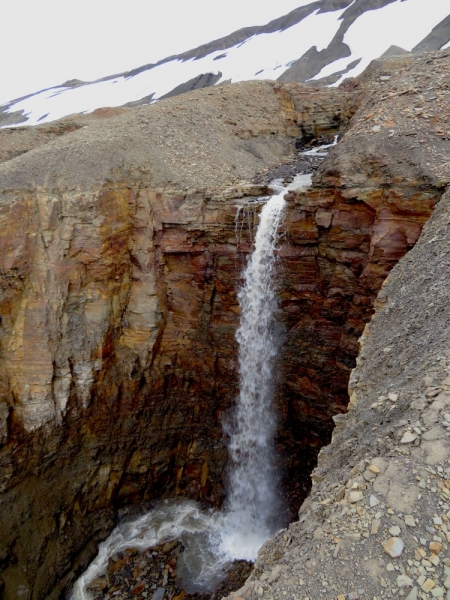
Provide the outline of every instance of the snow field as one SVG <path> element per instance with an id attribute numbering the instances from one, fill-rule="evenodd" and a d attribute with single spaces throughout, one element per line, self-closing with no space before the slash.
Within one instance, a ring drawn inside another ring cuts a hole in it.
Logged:
<path id="1" fill-rule="evenodd" d="M 76 88 L 58 87 L 43 91 L 10 106 L 6 112 L 22 111 L 29 119 L 22 125 L 34 125 L 51 121 L 76 113 L 86 113 L 102 107 L 115 107 L 153 95 L 152 103 L 180 85 L 205 73 L 222 74 L 219 83 L 227 81 L 236 82 L 258 79 L 278 79 L 292 64 L 313 46 L 319 51 L 328 47 L 339 28 L 345 9 L 321 14 L 316 11 L 297 24 L 283 31 L 253 36 L 244 42 L 224 51 L 217 51 L 199 60 L 173 60 L 132 77 L 117 77 L 111 80 L 90 83 Z M 356 59 L 361 59 L 360 63 L 336 82 L 335 87 L 345 78 L 359 75 L 372 60 L 382 55 L 392 44 L 410 50 L 426 36 L 450 11 L 448 0 L 398 0 L 382 8 L 364 13 L 351 25 L 343 40 L 350 48 L 352 56 L 337 60 L 323 68 L 311 81 L 317 80 L 344 69 Z M 309 4 L 311 0 L 297 0 L 297 7 Z"/>

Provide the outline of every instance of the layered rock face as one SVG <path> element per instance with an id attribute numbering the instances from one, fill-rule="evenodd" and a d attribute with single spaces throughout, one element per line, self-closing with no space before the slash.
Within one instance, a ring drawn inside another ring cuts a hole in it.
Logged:
<path id="1" fill-rule="evenodd" d="M 316 455 L 298 451 L 298 444 L 290 436 L 292 430 L 297 430 L 296 439 L 303 439 L 304 446 L 321 447 L 333 429 L 332 423 L 323 418 L 324 414 L 343 413 L 348 402 L 348 378 L 359 350 L 358 339 L 372 314 L 374 299 L 391 269 L 415 243 L 445 188 L 448 177 L 447 117 L 448 89 L 443 79 L 449 68 L 448 53 L 442 52 L 419 61 L 403 58 L 375 62 L 358 80 L 347 82 L 346 87 L 360 94 L 361 102 L 350 129 L 319 170 L 309 191 L 288 197 L 295 203 L 295 217 L 304 254 L 283 265 L 288 271 L 285 280 L 291 282 L 291 295 L 283 296 L 288 330 L 280 396 L 293 399 L 281 409 L 292 429 L 282 428 L 283 433 L 289 431 L 289 464 L 299 466 L 295 476 L 289 473 L 286 484 L 308 486 L 300 475 L 301 465 L 309 459 L 314 463 Z M 437 78 L 436 91 L 429 84 L 430 68 Z M 291 364 L 289 356 L 296 356 L 296 364 Z"/>
<path id="2" fill-rule="evenodd" d="M 257 172 L 293 157 L 296 136 L 345 133 L 352 115 L 355 123 L 321 168 L 310 191 L 288 195 L 285 239 L 279 252 L 280 321 L 284 324 L 286 341 L 281 362 L 277 401 L 280 412 L 279 448 L 286 461 L 287 487 L 295 509 L 309 488 L 308 476 L 320 447 L 330 436 L 333 415 L 346 409 L 348 377 L 358 351 L 357 340 L 372 311 L 374 298 L 390 268 L 417 240 L 443 189 L 438 176 L 409 154 L 410 137 L 367 134 L 363 129 L 374 117 L 368 82 L 353 90 L 306 91 L 300 86 L 254 82 L 201 91 L 130 112 L 61 137 L 1 165 L 1 360 L 1 511 L 10 516 L 0 524 L 0 560 L 5 598 L 58 598 L 95 553 L 96 542 L 108 533 L 120 508 L 177 493 L 220 504 L 227 456 L 220 417 L 233 403 L 237 393 L 235 331 L 240 318 L 236 296 L 242 268 L 251 249 L 251 232 L 246 226 L 236 231 L 237 206 L 269 190 L 247 183 Z"/>
<path id="3" fill-rule="evenodd" d="M 329 157 L 331 166 L 322 170 L 310 191 L 289 194 L 290 208 L 287 218 L 287 238 L 291 243 L 283 246 L 281 268 L 283 280 L 282 304 L 287 333 L 279 392 L 281 412 L 285 419 L 281 432 L 288 433 L 288 462 L 293 468 L 287 478 L 287 485 L 307 488 L 311 469 L 305 469 L 305 458 L 313 466 L 317 456 L 313 449 L 318 449 L 329 441 L 333 425 L 331 418 L 334 414 L 345 412 L 348 401 L 348 378 L 359 350 L 358 340 L 373 311 L 373 304 L 380 287 L 394 265 L 417 242 L 423 226 L 430 216 L 441 195 L 440 188 L 428 185 L 424 180 L 412 182 L 406 173 L 404 180 L 395 182 L 389 165 L 363 175 L 364 186 L 347 187 L 344 180 L 335 181 L 333 186 L 326 185 L 333 177 L 328 169 L 333 169 L 333 158 Z M 359 143 L 348 141 L 345 160 L 355 164 L 358 160 Z M 383 189 L 374 178 L 388 179 L 390 184 Z M 394 153 L 401 149 L 395 143 Z M 337 149 L 335 153 L 337 161 L 340 155 Z"/>
<path id="4" fill-rule="evenodd" d="M 10 517 L 2 521 L 0 557 L 5 598 L 56 598 L 95 552 L 95 542 L 109 531 L 118 508 L 175 493 L 221 501 L 226 448 L 221 429 L 220 414 L 232 404 L 236 394 L 236 349 L 234 337 L 239 311 L 235 296 L 245 252 L 250 252 L 250 238 L 238 253 L 235 232 L 236 196 L 268 192 L 262 188 L 226 188 L 284 159 L 290 160 L 300 124 L 322 134 L 346 126 L 353 111 L 346 93 L 332 91 L 321 98 L 327 109 L 301 120 L 301 102 L 280 86 L 263 83 L 217 88 L 133 111 L 106 122 L 92 124 L 36 147 L 36 133 L 9 132 L 10 148 L 18 135 L 26 153 L 2 165 L 1 308 L 2 323 L 1 374 L 2 511 Z"/>
<path id="5" fill-rule="evenodd" d="M 362 104 L 357 121 L 345 140 L 363 159 L 349 166 L 344 155 L 334 152 L 320 174 L 322 183 L 335 181 L 362 194 L 366 187 L 384 186 L 384 207 L 396 213 L 391 223 L 400 226 L 413 206 L 414 194 L 403 206 L 400 214 L 398 201 L 390 195 L 392 184 L 406 196 L 415 184 L 417 193 L 447 188 L 414 248 L 390 272 L 375 300 L 376 313 L 360 338 L 361 350 L 349 381 L 349 413 L 334 416 L 336 425 L 330 445 L 321 449 L 317 467 L 312 474 L 313 488 L 300 510 L 299 520 L 267 543 L 260 553 L 257 568 L 245 589 L 235 594 L 256 600 L 261 585 L 265 596 L 278 600 L 296 594 L 316 600 L 324 598 L 447 598 L 450 583 L 448 577 L 450 485 L 449 450 L 450 385 L 449 322 L 449 218 L 448 77 L 448 55 L 444 52 L 422 57 L 407 69 L 387 70 L 383 76 L 392 78 L 392 90 L 380 89 Z"/>

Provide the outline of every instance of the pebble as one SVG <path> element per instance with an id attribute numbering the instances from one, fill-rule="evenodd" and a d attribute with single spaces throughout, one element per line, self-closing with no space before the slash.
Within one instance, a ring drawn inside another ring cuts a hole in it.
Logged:
<path id="1" fill-rule="evenodd" d="M 166 554 L 168 553 L 176 547 L 178 542 L 176 541 L 171 541 L 173 542 L 168 542 L 163 545 L 162 550 L 163 553 Z"/>
<path id="2" fill-rule="evenodd" d="M 363 493 L 360 491 L 353 491 L 349 494 L 349 498 L 348 499 L 350 503 L 355 503 L 363 499 Z"/>
<path id="3" fill-rule="evenodd" d="M 434 566 L 438 566 L 440 562 L 440 561 L 439 557 L 435 554 L 432 554 L 429 558 L 430 563 L 434 565 Z"/>
<path id="4" fill-rule="evenodd" d="M 364 479 L 369 482 L 373 482 L 375 480 L 376 476 L 373 472 L 368 469 L 363 473 L 363 475 Z"/>
<path id="5" fill-rule="evenodd" d="M 380 501 L 373 495 L 371 495 L 369 499 L 369 501 L 370 507 L 374 507 L 380 503 Z"/>
<path id="6" fill-rule="evenodd" d="M 414 442 L 417 438 L 417 434 L 413 433 L 409 431 L 406 431 L 403 436 L 400 442 L 400 443 L 405 444 Z"/>
<path id="7" fill-rule="evenodd" d="M 400 587 L 409 587 L 413 585 L 413 580 L 409 577 L 406 575 L 399 575 L 397 578 L 397 586 Z"/>
<path id="8" fill-rule="evenodd" d="M 398 536 L 400 533 L 400 527 L 396 526 L 393 526 L 389 529 L 389 533 L 394 537 L 398 537 Z"/>
<path id="9" fill-rule="evenodd" d="M 411 527 L 415 527 L 416 525 L 414 517 L 411 515 L 405 515 L 404 520 L 406 525 Z"/>
<path id="10" fill-rule="evenodd" d="M 396 537 L 391 537 L 386 541 L 381 543 L 385 552 L 390 556 L 394 558 L 400 557 L 403 551 L 404 547 L 404 543 L 400 538 Z"/>
<path id="11" fill-rule="evenodd" d="M 152 600 L 163 600 L 166 590 L 164 587 L 158 587 L 156 591 L 154 593 L 152 597 Z"/>
<path id="12" fill-rule="evenodd" d="M 406 598 L 405 600 L 417 600 L 418 596 L 418 590 L 415 586 L 410 592 Z"/>
<path id="13" fill-rule="evenodd" d="M 344 498 L 345 494 L 345 487 L 341 487 L 337 493 L 335 498 L 336 502 L 338 502 Z"/>
<path id="14" fill-rule="evenodd" d="M 436 583 L 430 578 L 429 578 L 425 580 L 425 581 L 422 585 L 422 590 L 426 592 L 427 593 L 429 592 L 435 587 Z"/>
<path id="15" fill-rule="evenodd" d="M 435 554 L 439 554 L 443 547 L 443 545 L 439 542 L 435 541 L 431 541 L 433 542 L 430 542 L 429 547 L 430 551 Z"/>

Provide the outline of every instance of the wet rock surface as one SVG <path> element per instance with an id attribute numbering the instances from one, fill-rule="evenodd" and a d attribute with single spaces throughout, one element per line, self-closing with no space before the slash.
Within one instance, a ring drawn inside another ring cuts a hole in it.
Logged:
<path id="1" fill-rule="evenodd" d="M 284 184 L 291 183 L 296 175 L 311 173 L 317 169 L 319 165 L 319 160 L 306 157 L 293 157 L 290 161 L 284 164 L 260 173 L 254 177 L 252 181 L 257 184 L 269 185 L 274 179 L 281 179 Z"/>
<path id="2" fill-rule="evenodd" d="M 109 558 L 107 573 L 103 576 L 97 578 L 89 585 L 87 589 L 94 599 L 141 600 L 147 599 L 154 600 L 210 600 L 219 599 L 240 588 L 250 573 L 252 565 L 245 561 L 236 561 L 224 567 L 224 580 L 213 593 L 186 593 L 184 584 L 177 575 L 177 565 L 184 550 L 183 545 L 175 540 L 149 548 L 141 553 L 131 547 Z"/>
<path id="3" fill-rule="evenodd" d="M 293 157 L 285 164 L 280 165 L 273 169 L 269 169 L 262 172 L 255 176 L 252 181 L 257 184 L 268 185 L 274 180 L 281 179 L 284 185 L 291 183 L 297 175 L 313 173 L 318 169 L 325 157 L 303 156 L 301 153 L 333 142 L 333 139 L 326 136 L 321 136 L 317 138 L 313 137 L 310 141 L 302 137 L 297 140 L 295 145 L 298 155 Z"/>

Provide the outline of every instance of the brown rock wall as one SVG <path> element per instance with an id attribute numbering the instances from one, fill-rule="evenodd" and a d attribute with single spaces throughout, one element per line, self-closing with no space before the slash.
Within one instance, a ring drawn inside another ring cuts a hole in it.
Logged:
<path id="1" fill-rule="evenodd" d="M 278 94 L 289 95 L 289 103 L 285 103 L 286 118 L 291 118 L 301 136 L 307 138 L 325 136 L 331 136 L 344 133 L 348 129 L 350 120 L 357 110 L 362 99 L 362 93 L 349 93 L 339 89 L 330 89 L 320 90 L 291 83 L 283 85 Z"/>
<path id="2" fill-rule="evenodd" d="M 286 483 L 292 498 L 296 496 L 300 499 L 309 485 L 309 474 L 304 465 L 305 458 L 311 465 L 323 440 L 329 440 L 333 426 L 331 418 L 334 414 L 345 412 L 348 401 L 348 379 L 359 349 L 358 340 L 372 315 L 374 299 L 387 275 L 400 258 L 412 247 L 440 197 L 439 189 L 419 192 L 413 188 L 388 190 L 380 194 L 378 189 L 353 190 L 348 199 L 345 190 L 317 187 L 305 192 L 289 194 L 289 208 L 287 218 L 287 238 L 290 243 L 281 249 L 280 269 L 284 287 L 280 290 L 286 334 L 279 389 L 279 404 L 282 421 L 280 443 L 288 460 Z M 297 450 L 303 442 L 302 452 Z"/>

